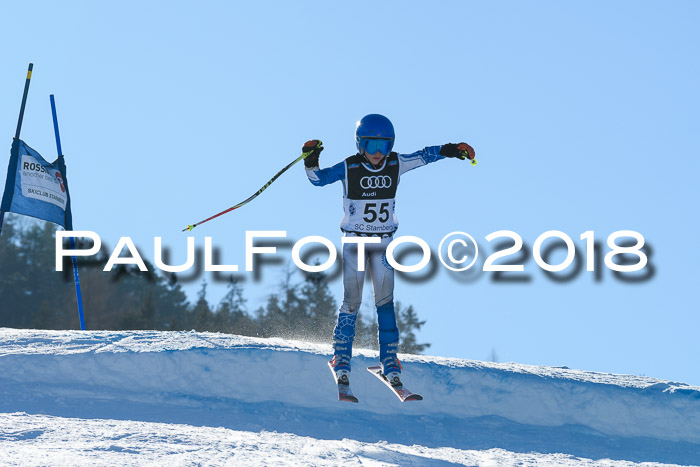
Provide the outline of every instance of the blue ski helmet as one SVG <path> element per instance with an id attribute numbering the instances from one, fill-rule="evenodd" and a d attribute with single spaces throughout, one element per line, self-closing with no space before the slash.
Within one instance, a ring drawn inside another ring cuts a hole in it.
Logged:
<path id="1" fill-rule="evenodd" d="M 357 124 L 355 134 L 357 148 L 360 154 L 370 144 L 371 146 L 367 152 L 372 154 L 380 150 L 384 155 L 388 155 L 392 149 L 395 138 L 394 128 L 389 119 L 382 115 L 378 114 L 369 114 L 362 118 Z"/>

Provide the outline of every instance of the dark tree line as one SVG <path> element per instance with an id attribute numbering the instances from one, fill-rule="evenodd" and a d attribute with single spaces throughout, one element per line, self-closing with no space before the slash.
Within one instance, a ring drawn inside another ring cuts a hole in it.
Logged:
<path id="1" fill-rule="evenodd" d="M 288 273 L 280 285 L 271 291 L 265 305 L 251 313 L 247 308 L 242 283 L 231 280 L 226 295 L 214 306 L 207 301 L 207 284 L 204 280 L 194 303 L 189 303 L 175 276 L 167 277 L 154 273 L 154 267 L 147 263 L 149 273 L 140 272 L 136 267 L 120 265 L 109 272 L 102 272 L 109 256 L 105 251 L 92 258 L 79 258 L 81 286 L 87 330 L 190 330 L 218 332 L 257 337 L 277 337 L 322 342 L 329 342 L 335 322 L 338 307 L 323 273 L 309 273 L 298 285 L 292 282 L 293 274 Z M 0 327 L 46 329 L 80 329 L 70 261 L 64 263 L 64 272 L 55 272 L 55 227 L 49 223 L 25 220 L 18 216 L 6 215 L 0 239 Z M 431 344 L 418 344 L 415 333 L 426 323 L 418 318 L 412 306 L 404 307 L 397 303 L 397 316 L 401 333 L 401 353 L 421 353 Z M 377 349 L 377 318 L 359 315 L 355 347 Z"/>

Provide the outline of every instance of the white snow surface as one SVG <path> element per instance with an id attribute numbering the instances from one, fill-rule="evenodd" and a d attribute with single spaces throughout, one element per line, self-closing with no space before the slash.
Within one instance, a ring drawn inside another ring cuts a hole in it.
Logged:
<path id="1" fill-rule="evenodd" d="M 208 465 L 451 465 L 627 465 L 638 462 L 700 464 L 700 388 L 658 379 L 508 363 L 500 364 L 448 358 L 402 355 L 406 387 L 425 396 L 424 401 L 403 403 L 363 368 L 376 364 L 377 352 L 364 350 L 355 351 L 351 384 L 360 404 L 338 402 L 334 381 L 326 364 L 331 355 L 330 345 L 275 339 L 261 339 L 212 333 L 143 331 L 101 332 L 17 330 L 0 328 L 0 465 L 130 465 L 135 464 Z"/>

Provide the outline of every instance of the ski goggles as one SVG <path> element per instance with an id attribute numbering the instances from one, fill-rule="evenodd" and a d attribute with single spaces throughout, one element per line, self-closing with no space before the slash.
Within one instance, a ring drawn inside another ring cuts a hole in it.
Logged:
<path id="1" fill-rule="evenodd" d="M 386 156 L 390 153 L 393 146 L 393 139 L 388 139 L 364 138 L 361 141 L 361 148 L 368 154 L 374 154 L 379 152 Z"/>

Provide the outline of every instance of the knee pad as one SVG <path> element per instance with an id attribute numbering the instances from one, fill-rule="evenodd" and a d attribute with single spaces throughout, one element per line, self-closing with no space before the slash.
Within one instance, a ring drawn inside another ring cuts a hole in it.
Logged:
<path id="1" fill-rule="evenodd" d="M 357 313 L 347 313 L 342 311 L 339 313 L 337 325 L 334 330 L 333 337 L 334 341 L 342 343 L 350 343 L 354 340 L 356 327 Z"/>

